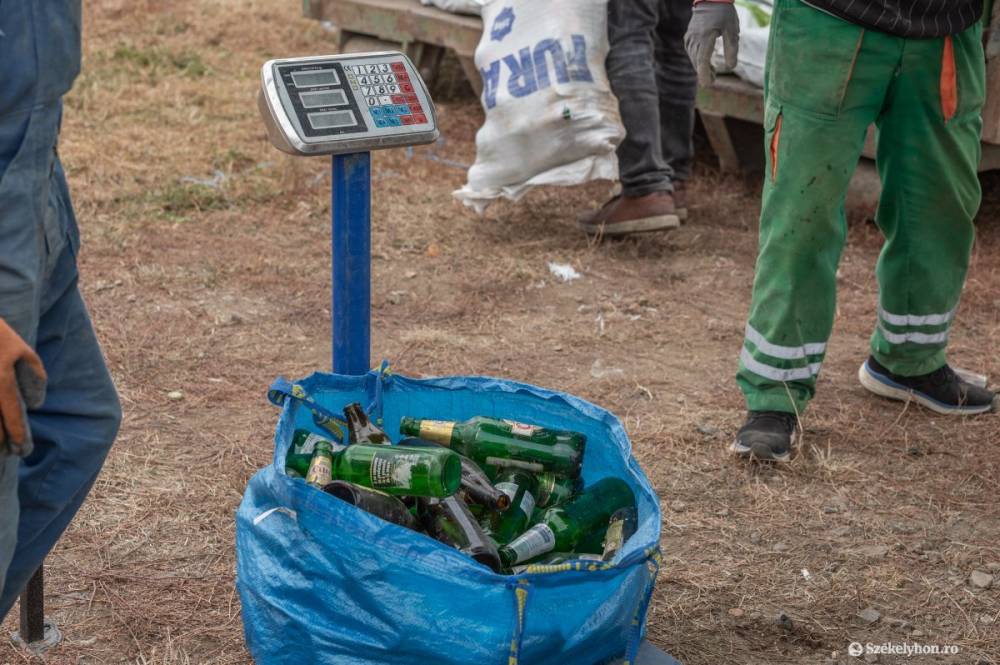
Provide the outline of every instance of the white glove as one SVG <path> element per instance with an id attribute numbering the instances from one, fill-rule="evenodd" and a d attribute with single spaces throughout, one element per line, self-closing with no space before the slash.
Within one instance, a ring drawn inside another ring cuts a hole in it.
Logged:
<path id="1" fill-rule="evenodd" d="M 737 61 L 740 28 L 738 15 L 733 3 L 707 0 L 695 5 L 685 37 L 685 47 L 692 62 L 696 69 L 700 86 L 708 86 L 713 82 L 714 76 L 711 64 L 711 58 L 715 48 L 716 41 L 721 35 L 723 42 L 726 71 L 732 71 L 737 66 Z"/>

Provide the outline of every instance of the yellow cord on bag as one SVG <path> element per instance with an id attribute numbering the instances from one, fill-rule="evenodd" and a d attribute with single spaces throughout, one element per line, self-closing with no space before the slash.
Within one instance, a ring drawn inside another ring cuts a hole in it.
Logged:
<path id="1" fill-rule="evenodd" d="M 511 650 L 507 665 L 518 665 L 520 637 L 523 633 L 525 610 L 528 595 L 527 580 L 522 579 L 518 581 L 518 586 L 515 590 L 515 594 L 517 601 L 518 625 L 511 643 Z"/>

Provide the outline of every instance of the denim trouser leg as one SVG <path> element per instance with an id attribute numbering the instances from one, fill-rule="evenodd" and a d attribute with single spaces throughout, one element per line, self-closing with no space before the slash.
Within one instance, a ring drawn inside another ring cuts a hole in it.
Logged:
<path id="1" fill-rule="evenodd" d="M 88 494 L 102 466 L 117 432 L 120 419 L 119 402 L 78 287 L 75 257 L 71 247 L 67 247 L 58 262 L 44 294 L 36 348 L 48 372 L 47 398 L 41 408 L 28 414 L 35 450 L 21 461 L 18 482 L 20 513 L 16 551 L 7 572 L 5 588 L 0 596 L 0 616 L 7 612 L 21 589 L 60 537 Z"/>
<path id="2" fill-rule="evenodd" d="M 682 0 L 667 0 L 659 23 L 654 55 L 657 68 L 657 83 L 659 95 L 659 114 L 662 154 L 673 172 L 672 180 L 687 180 L 690 176 L 693 147 L 692 139 L 696 114 L 697 76 L 689 57 L 684 47 L 684 35 L 691 18 L 692 3 Z"/>
<path id="3" fill-rule="evenodd" d="M 672 178 L 684 179 L 690 172 L 691 130 L 694 120 L 695 75 L 683 45 L 683 37 L 692 12 L 689 0 L 611 0 L 609 4 L 609 33 L 610 49 L 606 64 L 612 89 L 618 99 L 626 136 L 618 150 L 620 177 L 625 196 L 641 196 L 657 191 L 672 191 Z"/>
<path id="4" fill-rule="evenodd" d="M 25 458 L 5 458 L 0 476 L 0 496 L 4 502 L 0 535 L 0 576 L 5 577 L 0 594 L 0 619 L 5 615 L 28 579 L 57 541 L 84 500 L 113 442 L 120 420 L 120 405 L 77 285 L 76 255 L 78 236 L 65 176 L 55 150 L 61 107 L 58 102 L 0 118 L 0 231 L 0 315 L 40 356 L 48 374 L 47 396 L 42 407 L 27 414 L 35 449 Z"/>

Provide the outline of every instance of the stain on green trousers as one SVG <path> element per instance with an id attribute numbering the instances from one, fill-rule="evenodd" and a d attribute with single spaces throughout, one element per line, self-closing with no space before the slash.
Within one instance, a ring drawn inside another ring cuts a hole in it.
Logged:
<path id="1" fill-rule="evenodd" d="M 832 327 L 836 306 L 836 273 L 848 230 L 844 210 L 846 192 L 864 144 L 868 127 L 874 122 L 878 136 L 877 164 L 883 190 L 875 221 L 886 238 L 877 267 L 880 298 L 870 349 L 878 361 L 895 373 L 912 377 L 943 367 L 949 329 L 959 303 L 974 237 L 974 218 L 982 198 L 977 172 L 980 155 L 981 110 L 985 100 L 985 71 L 981 24 L 944 39 L 914 40 L 866 29 L 821 12 L 797 0 L 776 0 L 767 62 L 765 136 L 767 164 L 760 225 L 760 245 L 751 308 L 737 380 L 751 410 L 802 411 L 813 396 Z"/>

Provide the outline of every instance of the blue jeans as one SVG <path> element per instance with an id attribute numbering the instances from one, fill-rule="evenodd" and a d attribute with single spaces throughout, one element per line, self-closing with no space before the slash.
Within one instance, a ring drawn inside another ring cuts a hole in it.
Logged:
<path id="1" fill-rule="evenodd" d="M 8 612 L 19 592 L 70 523 L 94 483 L 117 432 L 121 417 L 120 404 L 78 288 L 76 257 L 80 239 L 65 177 L 56 150 L 62 104 L 56 101 L 0 115 L 0 271 L 0 316 L 40 355 L 49 376 L 44 406 L 28 413 L 34 449 L 26 458 L 0 458 L 0 619 Z"/>
<path id="2" fill-rule="evenodd" d="M 684 37 L 692 12 L 692 0 L 609 0 L 609 36 L 610 48 L 606 63 L 610 84 L 619 101 L 620 113 L 627 135 L 617 150 L 623 194 L 636 198 L 656 191 L 672 191 L 672 180 L 687 180 L 690 175 L 697 81 L 696 74 L 684 47 Z"/>

